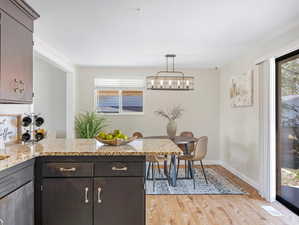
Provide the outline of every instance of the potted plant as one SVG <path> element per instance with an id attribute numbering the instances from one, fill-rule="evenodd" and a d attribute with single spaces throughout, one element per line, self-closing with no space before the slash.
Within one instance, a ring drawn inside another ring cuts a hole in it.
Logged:
<path id="1" fill-rule="evenodd" d="M 84 113 L 81 113 L 76 116 L 75 121 L 75 127 L 77 138 L 86 138 L 84 139 L 95 138 L 106 126 L 107 128 L 106 118 L 103 117 L 94 112 L 88 112 Z"/>
<path id="2" fill-rule="evenodd" d="M 184 110 L 179 106 L 176 106 L 171 109 L 166 111 L 162 110 L 158 110 L 154 112 L 157 114 L 157 115 L 162 117 L 168 119 L 167 129 L 167 133 L 169 137 L 174 137 L 176 134 L 177 129 L 177 125 L 175 120 L 181 117 Z"/>

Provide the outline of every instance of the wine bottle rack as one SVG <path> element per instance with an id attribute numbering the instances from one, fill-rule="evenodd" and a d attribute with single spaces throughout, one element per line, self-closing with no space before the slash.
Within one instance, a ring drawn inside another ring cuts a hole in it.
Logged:
<path id="1" fill-rule="evenodd" d="M 38 142 L 44 139 L 45 137 L 45 132 L 41 132 L 41 127 L 44 123 L 45 122 L 41 114 L 33 113 L 26 113 L 22 119 L 22 126 L 24 131 L 21 138 L 23 143 L 29 143 L 33 144 Z"/>

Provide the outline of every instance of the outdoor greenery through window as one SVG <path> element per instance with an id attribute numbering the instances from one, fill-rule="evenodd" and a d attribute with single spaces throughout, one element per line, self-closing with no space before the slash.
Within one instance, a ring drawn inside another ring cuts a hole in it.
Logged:
<path id="1" fill-rule="evenodd" d="M 95 92 L 95 107 L 97 113 L 112 114 L 143 114 L 143 106 L 144 102 L 143 99 L 143 81 L 137 80 L 128 80 L 100 79 L 96 79 L 95 83 L 96 87 Z"/>
<path id="2" fill-rule="evenodd" d="M 278 174 L 276 174 L 277 186 L 277 195 L 279 200 L 283 199 L 283 201 L 296 207 L 299 208 L 299 51 L 296 51 L 277 60 L 277 113 L 277 119 L 278 123 L 277 130 L 277 153 L 276 151 L 277 159 L 276 165 Z"/>

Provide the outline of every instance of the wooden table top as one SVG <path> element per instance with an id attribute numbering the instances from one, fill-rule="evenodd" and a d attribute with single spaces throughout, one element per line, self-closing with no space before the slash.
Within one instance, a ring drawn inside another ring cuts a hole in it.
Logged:
<path id="1" fill-rule="evenodd" d="M 150 137 L 145 137 L 142 139 L 169 139 L 173 141 L 174 143 L 179 144 L 186 144 L 193 143 L 197 141 L 197 138 L 193 137 L 176 136 L 173 138 L 168 137 L 170 136 L 148 136 Z"/>

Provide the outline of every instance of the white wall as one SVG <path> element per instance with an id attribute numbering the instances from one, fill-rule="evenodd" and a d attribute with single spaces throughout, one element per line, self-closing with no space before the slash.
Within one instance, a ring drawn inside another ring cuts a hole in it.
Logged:
<path id="1" fill-rule="evenodd" d="M 0 114 L 21 114 L 29 112 L 31 112 L 31 107 L 32 109 L 31 105 L 25 104 L 27 105 L 17 104 L 0 104 Z"/>
<path id="2" fill-rule="evenodd" d="M 253 81 L 254 92 L 253 107 L 232 108 L 230 104 L 229 98 L 230 78 L 233 76 L 240 75 L 253 68 L 251 60 L 239 59 L 237 63 L 224 66 L 221 70 L 220 83 L 220 143 L 221 159 L 225 165 L 231 167 L 247 177 L 258 183 L 259 177 L 259 131 L 259 122 L 258 85 L 258 74 L 255 69 Z"/>
<path id="3" fill-rule="evenodd" d="M 66 138 L 66 73 L 44 60 L 43 58 L 36 54 L 35 53 L 34 60 L 34 91 L 35 95 L 34 102 L 34 112 L 41 113 L 45 120 L 45 124 L 43 126 L 49 133 L 50 135 L 56 134 L 57 138 Z"/>
<path id="4" fill-rule="evenodd" d="M 284 54 L 291 49 L 298 45 L 299 49 L 299 26 L 294 29 L 289 30 L 272 40 L 265 43 L 261 42 L 250 52 L 246 52 L 229 64 L 222 67 L 220 75 L 220 145 L 221 159 L 224 165 L 239 175 L 257 188 L 259 188 L 261 176 L 260 171 L 260 166 L 263 162 L 260 158 L 262 149 L 259 149 L 259 93 L 259 75 L 255 65 L 258 59 L 266 59 L 280 54 Z M 229 100 L 229 86 L 230 78 L 233 76 L 239 75 L 249 70 L 250 69 L 254 69 L 254 103 L 253 107 L 237 108 L 231 108 Z"/>
<path id="5" fill-rule="evenodd" d="M 207 160 L 219 160 L 219 71 L 214 69 L 195 69 L 193 70 L 183 70 L 186 74 L 195 76 L 195 91 L 152 91 L 146 90 L 144 95 L 145 107 L 145 111 L 144 115 L 129 115 L 107 116 L 110 124 L 110 129 L 119 128 L 124 132 L 130 135 L 135 131 L 141 131 L 145 136 L 156 135 L 166 135 L 166 127 L 167 121 L 154 115 L 154 111 L 161 108 L 166 109 L 175 105 L 181 105 L 185 110 L 183 117 L 178 120 L 178 133 L 185 130 L 191 131 L 197 136 L 207 135 L 209 138 L 209 150 Z M 94 78 L 99 77 L 103 78 L 112 77 L 137 78 L 135 77 L 143 78 L 148 75 L 153 75 L 162 68 L 107 68 L 85 67 L 77 67 L 77 111 L 90 111 L 94 110 L 94 100 L 93 96 L 94 90 Z"/>

